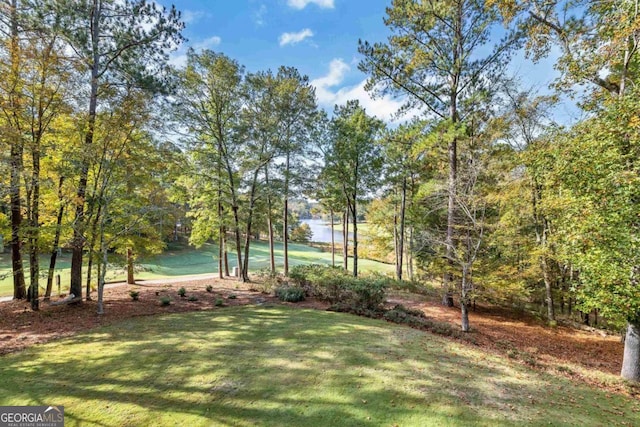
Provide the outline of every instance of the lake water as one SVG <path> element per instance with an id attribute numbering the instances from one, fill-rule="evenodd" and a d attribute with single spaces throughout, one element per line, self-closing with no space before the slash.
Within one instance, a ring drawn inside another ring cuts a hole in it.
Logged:
<path id="1" fill-rule="evenodd" d="M 311 240 L 311 241 L 316 242 L 327 243 L 331 243 L 331 228 L 329 224 L 324 220 L 320 219 L 304 219 L 300 222 L 308 224 L 313 234 Z M 334 237 L 336 245 L 343 242 L 343 237 L 341 231 L 334 231 Z M 349 236 L 351 237 L 354 235 L 350 231 Z"/>

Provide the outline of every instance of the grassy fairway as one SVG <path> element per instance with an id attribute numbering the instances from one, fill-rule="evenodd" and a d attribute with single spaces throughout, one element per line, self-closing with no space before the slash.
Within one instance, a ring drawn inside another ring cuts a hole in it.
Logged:
<path id="1" fill-rule="evenodd" d="M 23 352 L 0 358 L 0 405 L 65 405 L 66 425 L 140 426 L 155 425 L 214 426 L 419 426 L 624 425 L 640 425 L 639 402 L 532 371 L 520 365 L 426 333 L 374 320 L 336 313 L 278 307 L 235 307 L 222 310 L 133 319 L 46 345 L 32 347 Z"/>
<path id="2" fill-rule="evenodd" d="M 184 247 L 166 251 L 162 254 L 146 260 L 141 260 L 137 263 L 144 269 L 135 275 L 137 279 L 152 279 L 183 275 L 188 275 L 212 273 L 217 271 L 217 259 L 218 249 L 216 245 L 206 244 L 202 248 Z M 290 266 L 312 263 L 331 264 L 331 254 L 306 245 L 289 243 L 289 250 Z M 268 244 L 264 242 L 251 242 L 250 272 L 269 267 L 269 257 Z M 9 254 L 1 254 L 0 259 L 0 296 L 9 296 L 13 294 L 13 285 L 10 269 L 11 262 Z M 67 291 L 70 278 L 70 254 L 64 253 L 58 263 L 56 273 L 61 275 L 62 289 L 63 293 Z M 393 266 L 374 261 L 361 259 L 359 263 L 359 271 L 393 272 Z M 126 276 L 125 272 L 120 268 L 108 271 L 107 280 L 124 280 Z M 278 243 L 275 247 L 277 267 L 282 267 L 283 262 L 282 253 L 282 245 Z M 48 257 L 42 257 L 40 266 L 44 274 L 48 266 Z M 235 253 L 229 253 L 230 268 L 236 265 Z M 341 265 L 341 254 L 336 253 L 336 264 Z M 42 277 L 40 284 L 43 292 L 46 279 Z M 24 267 L 28 270 L 28 263 Z M 54 289 L 55 296 L 58 289 Z"/>

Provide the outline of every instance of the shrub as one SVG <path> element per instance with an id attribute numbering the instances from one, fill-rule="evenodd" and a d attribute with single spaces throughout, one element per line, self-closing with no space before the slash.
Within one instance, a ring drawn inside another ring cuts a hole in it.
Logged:
<path id="1" fill-rule="evenodd" d="M 281 281 L 281 277 L 275 272 L 273 272 L 268 268 L 257 270 L 256 275 L 258 278 L 258 283 L 256 283 L 256 290 L 266 294 L 270 293 L 275 287 L 279 285 Z"/>
<path id="2" fill-rule="evenodd" d="M 199 300 L 198 299 L 197 296 L 193 295 L 191 295 L 190 297 L 189 295 L 188 301 L 194 302 Z"/>
<path id="3" fill-rule="evenodd" d="M 206 287 L 206 291 L 210 293 L 213 291 L 213 286 L 211 285 L 207 285 Z"/>
<path id="4" fill-rule="evenodd" d="M 297 286 L 281 286 L 275 289 L 275 294 L 281 301 L 288 302 L 297 302 L 305 300 L 305 291 L 301 288 Z"/>
<path id="5" fill-rule="evenodd" d="M 186 289 L 183 287 L 181 287 L 178 291 L 178 295 L 181 297 L 185 297 L 186 295 Z"/>
<path id="6" fill-rule="evenodd" d="M 215 306 L 218 306 L 219 307 L 224 305 L 224 302 L 222 298 L 217 298 L 215 301 Z"/>
<path id="7" fill-rule="evenodd" d="M 169 306 L 171 302 L 171 301 L 169 297 L 162 297 L 161 299 L 160 297 L 160 302 L 161 306 Z"/>
<path id="8" fill-rule="evenodd" d="M 131 297 L 133 301 L 138 301 L 140 293 L 138 291 L 132 290 L 129 294 Z"/>
<path id="9" fill-rule="evenodd" d="M 226 298 L 231 299 L 235 299 L 238 297 L 234 294 L 228 294 L 230 295 Z"/>

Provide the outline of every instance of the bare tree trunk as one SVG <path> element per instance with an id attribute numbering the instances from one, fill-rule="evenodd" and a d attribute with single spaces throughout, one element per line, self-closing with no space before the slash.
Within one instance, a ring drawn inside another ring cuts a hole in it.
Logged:
<path id="1" fill-rule="evenodd" d="M 131 248 L 127 248 L 127 284 L 135 284 L 134 271 L 134 263 L 133 252 Z"/>
<path id="2" fill-rule="evenodd" d="M 640 323 L 636 321 L 629 321 L 627 325 L 627 329 L 624 346 L 624 353 L 621 374 L 622 377 L 627 380 L 636 382 L 640 381 Z"/>
<path id="3" fill-rule="evenodd" d="M 335 247 L 334 226 L 334 213 L 332 208 L 330 208 L 330 212 L 331 232 L 331 247 L 332 263 L 332 267 L 335 267 Z"/>
<path id="4" fill-rule="evenodd" d="M 398 247 L 398 254 L 399 258 L 398 262 L 399 266 L 398 273 L 398 280 L 402 280 L 402 273 L 403 259 L 405 240 L 405 225 L 406 203 L 407 182 L 406 177 L 403 177 L 402 189 L 401 196 L 400 219 L 400 227 Z"/>
<path id="5" fill-rule="evenodd" d="M 59 247 L 62 220 L 64 213 L 63 193 L 62 189 L 64 181 L 64 177 L 61 176 L 59 180 L 58 191 L 58 199 L 59 207 L 56 222 L 56 226 L 49 267 L 48 271 L 46 291 L 45 292 L 45 301 L 49 300 L 51 295 L 53 283 L 54 273 Z"/>
<path id="6" fill-rule="evenodd" d="M 256 197 L 257 181 L 258 177 L 259 169 L 256 169 L 254 173 L 252 182 L 251 186 L 249 202 L 249 210 L 246 229 L 244 264 L 242 271 L 244 276 L 242 281 L 249 281 L 248 273 L 249 265 L 250 243 L 252 228 L 252 222 L 255 205 Z"/>
<path id="7" fill-rule="evenodd" d="M 469 332 L 470 330 L 468 311 L 470 301 L 469 296 L 469 269 L 467 265 L 462 265 L 462 289 L 460 305 L 461 305 L 461 330 L 464 332 Z"/>
<path id="8" fill-rule="evenodd" d="M 354 193 L 353 198 L 352 212 L 353 230 L 354 237 L 353 240 L 353 276 L 356 277 L 358 276 L 358 248 L 357 225 L 357 214 L 356 197 Z"/>
<path id="9" fill-rule="evenodd" d="M 554 303 L 552 289 L 552 282 L 550 276 L 549 271 L 548 260 L 544 255 L 540 257 L 540 262 L 543 275 L 543 279 L 545 284 L 545 294 L 546 298 L 545 300 L 547 308 L 547 316 L 549 322 L 555 322 L 555 316 Z"/>
<path id="10" fill-rule="evenodd" d="M 82 298 L 82 274 L 83 252 L 85 239 L 84 234 L 85 216 L 84 208 L 86 191 L 88 180 L 89 160 L 85 154 L 81 162 L 79 183 L 76 195 L 76 209 L 74 221 L 74 233 L 72 243 L 71 277 L 70 292 L 80 302 Z M 100 33 L 99 26 L 100 16 L 98 7 L 92 18 L 92 42 L 94 45 L 94 55 L 91 73 L 89 108 L 87 124 L 87 129 L 85 137 L 85 150 L 88 151 L 88 149 L 93 143 L 97 108 L 98 92 L 98 71 L 99 59 L 97 51 L 98 38 Z"/>
<path id="11" fill-rule="evenodd" d="M 223 268 L 224 246 L 224 227 L 222 223 L 223 219 L 221 218 L 223 213 L 221 199 L 220 190 L 218 190 L 218 220 L 220 220 L 218 246 L 219 244 L 218 253 L 218 274 L 220 279 L 224 278 L 223 277 Z"/>
<path id="12" fill-rule="evenodd" d="M 223 226 L 223 231 L 224 259 L 224 271 L 225 277 L 230 277 L 229 268 L 228 245 L 228 242 L 226 232 L 227 234 L 226 226 Z"/>
<path id="13" fill-rule="evenodd" d="M 399 250 L 398 231 L 398 216 L 397 201 L 394 204 L 394 210 L 393 231 L 394 255 L 396 275 L 396 279 L 399 281 L 402 274 L 398 269 L 402 269 L 402 264 L 399 263 L 399 259 L 400 259 L 398 251 Z"/>
<path id="14" fill-rule="evenodd" d="M 14 294 L 13 299 L 25 299 L 27 296 L 21 252 L 21 243 L 20 232 L 22 220 L 20 189 L 20 180 L 23 169 L 23 145 L 19 129 L 16 130 L 11 146 L 10 155 L 11 162 L 10 184 L 11 228 L 11 251 Z M 10 95 L 11 108 L 15 127 L 19 127 L 18 111 L 21 107 L 20 95 L 17 90 L 20 73 L 19 30 L 18 25 L 17 0 L 12 0 L 10 8 L 11 32 L 11 51 L 10 55 L 12 87 Z"/>
<path id="15" fill-rule="evenodd" d="M 289 152 L 287 150 L 286 160 L 284 195 L 283 223 L 283 260 L 284 266 L 283 268 L 285 277 L 288 277 L 289 270 L 288 247 L 288 202 L 289 180 L 290 156 Z"/>
<path id="16" fill-rule="evenodd" d="M 40 150 L 39 152 L 40 139 L 39 134 L 36 138 L 36 143 L 32 151 L 32 171 L 31 194 L 30 223 L 30 228 L 29 232 L 30 240 L 30 251 L 29 255 L 30 261 L 30 294 L 31 308 L 34 312 L 39 310 L 39 253 L 38 249 L 39 235 L 39 225 L 40 180 Z"/>
<path id="17" fill-rule="evenodd" d="M 343 266 L 345 271 L 348 271 L 348 208 L 345 208 L 345 212 L 343 214 Z"/>
<path id="18" fill-rule="evenodd" d="M 409 229 L 409 243 L 407 246 L 407 275 L 409 280 L 412 281 L 414 280 L 413 261 L 413 229 L 411 226 Z"/>
<path id="19" fill-rule="evenodd" d="M 268 228 L 269 250 L 270 270 L 273 275 L 276 271 L 275 263 L 274 242 L 273 220 L 272 215 L 272 203 L 269 183 L 268 166 L 267 164 L 265 167 L 265 182 L 267 189 L 267 218 Z"/>

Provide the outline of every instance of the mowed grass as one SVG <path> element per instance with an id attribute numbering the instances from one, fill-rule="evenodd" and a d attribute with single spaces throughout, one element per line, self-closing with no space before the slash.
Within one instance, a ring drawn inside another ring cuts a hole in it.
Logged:
<path id="1" fill-rule="evenodd" d="M 171 248 L 159 255 L 146 259 L 141 259 L 136 263 L 140 270 L 136 272 L 136 279 L 155 279 L 186 275 L 208 274 L 217 272 L 217 266 L 218 246 L 211 244 L 206 244 L 199 248 L 184 246 Z M 289 266 L 312 263 L 331 264 L 331 253 L 306 245 L 289 243 Z M 266 242 L 259 241 L 251 243 L 250 252 L 250 273 L 265 268 L 269 268 L 269 248 Z M 0 259 L 0 296 L 8 296 L 13 295 L 13 285 L 10 267 L 10 254 L 1 254 Z M 70 254 L 64 253 L 57 263 L 56 274 L 61 274 L 61 287 L 62 293 L 66 293 L 69 287 L 70 275 Z M 394 266 L 371 260 L 359 259 L 359 272 L 392 272 Z M 115 266 L 107 272 L 106 280 L 111 281 L 122 280 L 126 279 L 126 272 L 120 267 Z M 277 268 L 283 268 L 283 251 L 281 243 L 276 243 L 274 248 Z M 46 274 L 49 263 L 48 257 L 44 256 L 40 260 L 41 273 Z M 238 264 L 236 256 L 232 251 L 229 255 L 229 264 L 231 269 Z M 43 295 L 46 281 L 46 276 L 40 279 L 41 292 Z M 336 265 L 342 265 L 341 253 L 336 253 Z M 58 295 L 54 282 L 54 295 Z M 350 257 L 349 268 L 352 268 L 352 261 Z M 24 267 L 28 272 L 28 262 Z"/>
<path id="2" fill-rule="evenodd" d="M 281 307 L 243 307 L 133 319 L 0 358 L 0 405 L 65 405 L 66 425 L 139 426 L 183 425 L 188 426 L 487 426 L 560 425 L 585 426 L 640 425 L 639 401 L 529 370 L 521 365 L 427 333 L 375 320 L 337 313 Z"/>

